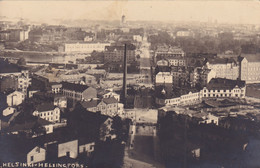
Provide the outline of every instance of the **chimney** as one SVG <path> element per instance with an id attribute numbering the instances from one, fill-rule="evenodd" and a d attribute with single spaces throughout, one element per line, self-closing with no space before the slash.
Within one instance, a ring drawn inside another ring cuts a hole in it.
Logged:
<path id="1" fill-rule="evenodd" d="M 122 103 L 126 106 L 127 89 L 126 77 L 127 73 L 127 55 L 126 57 L 127 44 L 125 44 L 124 49 L 124 58 L 123 69 L 124 67 L 123 74 L 123 90 L 122 99 Z"/>

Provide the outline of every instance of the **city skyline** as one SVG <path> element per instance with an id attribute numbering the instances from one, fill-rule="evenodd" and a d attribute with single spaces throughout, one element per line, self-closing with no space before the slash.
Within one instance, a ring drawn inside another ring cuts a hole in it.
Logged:
<path id="1" fill-rule="evenodd" d="M 260 5 L 259 1 L 183 1 L 109 1 L 43 1 L 8 1 L 4 0 L 0 2 L 0 16 L 10 18 L 18 18 L 29 19 L 30 21 L 34 21 L 52 23 L 60 19 L 67 20 L 106 20 L 110 21 L 115 20 L 120 20 L 121 16 L 125 15 L 127 21 L 140 21 L 144 20 L 151 21 L 194 21 L 226 23 L 243 24 L 260 24 Z"/>

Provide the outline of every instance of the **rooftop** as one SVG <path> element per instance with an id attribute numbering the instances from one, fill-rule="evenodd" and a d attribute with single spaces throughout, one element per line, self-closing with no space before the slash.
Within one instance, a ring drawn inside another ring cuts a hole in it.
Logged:
<path id="1" fill-rule="evenodd" d="M 221 58 L 217 57 L 219 58 L 214 58 L 208 59 L 208 63 L 211 64 L 225 64 L 232 63 L 236 63 L 236 61 L 232 58 Z"/>
<path id="2" fill-rule="evenodd" d="M 119 103 L 118 102 L 114 97 L 110 97 L 108 98 L 103 98 L 103 102 L 107 104 Z"/>
<path id="3" fill-rule="evenodd" d="M 77 84 L 66 82 L 62 82 L 62 87 L 65 89 L 69 90 L 73 90 L 77 92 L 82 92 L 89 88 L 89 86 L 85 85 Z"/>
<path id="4" fill-rule="evenodd" d="M 55 106 L 51 103 L 43 103 L 39 105 L 36 107 L 36 110 L 39 112 L 49 111 L 55 109 Z"/>
<path id="5" fill-rule="evenodd" d="M 207 86 L 206 85 L 207 89 L 222 89 L 220 90 L 227 89 L 232 89 L 236 87 L 236 86 L 241 87 L 239 88 L 245 87 L 245 81 L 238 80 L 234 80 L 222 78 L 215 78 L 211 79 Z"/>

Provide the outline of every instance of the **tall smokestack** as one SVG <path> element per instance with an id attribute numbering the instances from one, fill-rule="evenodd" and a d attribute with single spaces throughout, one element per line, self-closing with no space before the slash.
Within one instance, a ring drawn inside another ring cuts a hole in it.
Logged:
<path id="1" fill-rule="evenodd" d="M 127 75 L 127 53 L 126 55 L 127 51 L 127 44 L 125 44 L 124 49 L 124 62 L 123 66 L 124 70 L 123 75 L 123 104 L 126 106 L 127 89 L 126 77 Z"/>

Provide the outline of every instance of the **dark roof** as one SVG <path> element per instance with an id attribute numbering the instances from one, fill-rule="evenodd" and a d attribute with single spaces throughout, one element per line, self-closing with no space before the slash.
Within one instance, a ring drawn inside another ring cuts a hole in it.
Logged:
<path id="1" fill-rule="evenodd" d="M 62 82 L 62 85 L 63 89 L 72 90 L 78 92 L 82 92 L 89 88 L 89 86 L 85 85 L 77 84 L 66 82 Z"/>
<path id="2" fill-rule="evenodd" d="M 102 99 L 104 103 L 108 104 L 117 103 L 119 102 L 113 97 L 108 97 L 110 98 L 104 98 Z"/>
<path id="3" fill-rule="evenodd" d="M 39 105 L 36 107 L 36 110 L 39 112 L 49 111 L 55 109 L 55 106 L 51 103 L 43 103 Z"/>
<path id="4" fill-rule="evenodd" d="M 96 107 L 98 103 L 98 100 L 91 100 L 89 101 L 85 101 L 81 102 L 81 105 L 85 108 L 87 108 Z"/>
<path id="5" fill-rule="evenodd" d="M 234 80 L 222 78 L 215 78 L 211 79 L 207 86 L 206 85 L 207 89 L 221 89 L 219 90 L 226 89 L 233 89 L 236 85 L 241 88 L 245 86 L 245 81 L 238 80 Z"/>
<path id="6" fill-rule="evenodd" d="M 9 63 L 9 62 L 2 59 L 0 59 L 0 73 L 10 73 L 21 72 L 21 69 L 18 65 Z"/>

